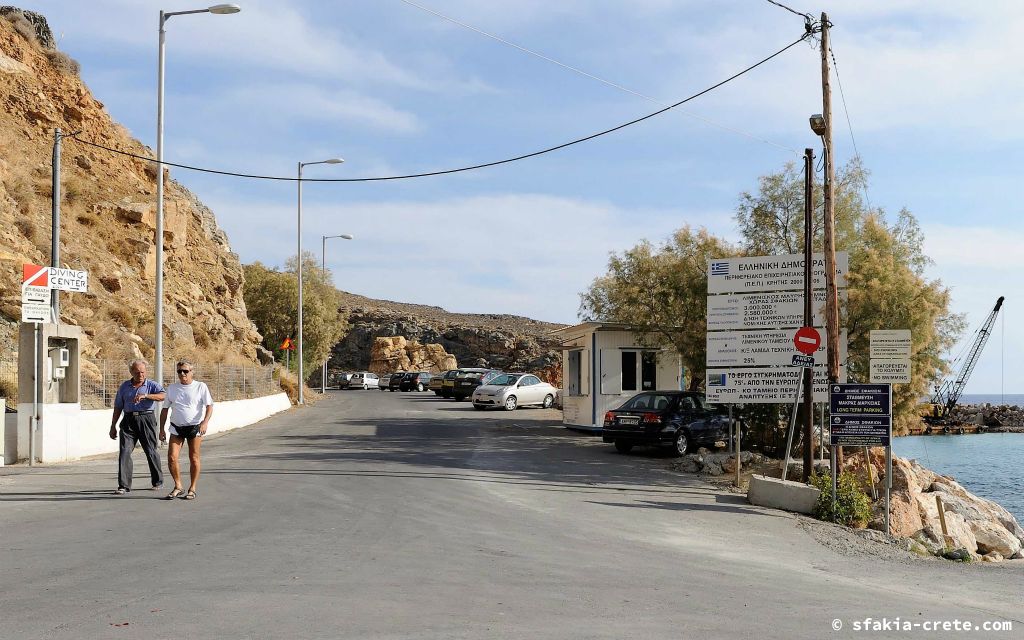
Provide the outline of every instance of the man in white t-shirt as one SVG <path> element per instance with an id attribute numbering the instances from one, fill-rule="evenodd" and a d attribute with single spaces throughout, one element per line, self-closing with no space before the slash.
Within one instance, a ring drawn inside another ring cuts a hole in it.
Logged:
<path id="1" fill-rule="evenodd" d="M 187 500 L 196 499 L 196 488 L 200 470 L 200 457 L 201 441 L 207 430 L 209 421 L 213 411 L 213 401 L 209 389 L 205 383 L 194 380 L 194 364 L 187 360 L 179 360 L 176 367 L 178 381 L 169 385 L 166 391 L 166 397 L 160 416 L 160 428 L 159 437 L 162 442 L 166 439 L 165 425 L 170 411 L 171 417 L 170 431 L 171 435 L 168 450 L 168 469 L 174 481 L 174 488 L 165 498 L 169 500 L 180 497 Z M 178 459 L 182 445 L 186 440 L 188 444 L 190 465 L 190 486 L 187 492 L 183 492 Z"/>

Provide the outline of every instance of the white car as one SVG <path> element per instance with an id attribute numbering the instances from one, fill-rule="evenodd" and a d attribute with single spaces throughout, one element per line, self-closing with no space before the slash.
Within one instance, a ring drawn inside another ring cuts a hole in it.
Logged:
<path id="1" fill-rule="evenodd" d="M 348 388 L 351 389 L 360 389 L 364 390 L 369 389 L 375 389 L 379 388 L 379 379 L 376 374 L 367 372 L 354 373 L 349 381 Z"/>
<path id="2" fill-rule="evenodd" d="M 475 409 L 481 410 L 491 407 L 502 407 L 508 411 L 512 411 L 519 407 L 532 405 L 550 408 L 554 403 L 557 391 L 555 387 L 540 380 L 536 375 L 519 373 L 499 374 L 486 385 L 479 386 L 473 391 L 472 402 Z"/>

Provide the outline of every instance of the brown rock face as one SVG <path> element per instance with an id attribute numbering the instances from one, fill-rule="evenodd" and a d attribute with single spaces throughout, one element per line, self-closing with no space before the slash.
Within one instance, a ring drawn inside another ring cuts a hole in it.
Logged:
<path id="1" fill-rule="evenodd" d="M 50 161 L 54 128 L 82 133 L 63 142 L 61 245 L 61 266 L 87 270 L 90 275 L 89 293 L 62 294 L 61 321 L 82 326 L 90 340 L 84 351 L 89 358 L 152 357 L 154 340 L 155 208 L 156 173 L 152 163 L 115 154 L 80 142 L 87 141 L 149 157 L 154 154 L 115 123 L 80 80 L 67 58 L 55 50 L 43 16 L 2 8 L 0 18 L 0 128 L 0 325 L 11 326 L 19 317 L 21 263 L 50 264 Z M 247 316 L 242 294 L 242 268 L 211 211 L 181 185 L 168 178 L 165 193 L 164 349 L 167 360 L 181 355 L 211 362 L 254 362 L 262 353 L 259 334 Z"/>
<path id="2" fill-rule="evenodd" d="M 437 373 L 459 367 L 455 357 L 445 352 L 441 345 L 435 344 L 422 345 L 414 341 L 407 341 L 402 335 L 392 337 L 379 337 L 374 340 L 369 370 L 380 375 L 400 371 L 422 371 Z"/>

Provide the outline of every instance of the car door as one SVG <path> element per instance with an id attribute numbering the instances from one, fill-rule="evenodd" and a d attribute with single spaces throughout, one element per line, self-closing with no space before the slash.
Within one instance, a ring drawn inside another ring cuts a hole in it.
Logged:
<path id="1" fill-rule="evenodd" d="M 535 376 L 529 375 L 524 377 L 527 385 L 529 402 L 531 404 L 540 404 L 543 399 L 543 389 L 539 379 Z"/>

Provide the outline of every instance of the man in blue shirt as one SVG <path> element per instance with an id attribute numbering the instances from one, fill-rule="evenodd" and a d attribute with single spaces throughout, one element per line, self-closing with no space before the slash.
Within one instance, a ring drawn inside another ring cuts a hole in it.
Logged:
<path id="1" fill-rule="evenodd" d="M 119 446 L 119 463 L 117 496 L 131 491 L 133 468 L 132 453 L 137 442 L 141 445 L 146 456 L 151 476 L 152 489 L 156 490 L 162 486 L 163 478 L 157 447 L 156 418 L 154 414 L 154 406 L 165 399 L 165 393 L 159 382 L 146 379 L 148 363 L 141 359 L 136 359 L 128 366 L 132 377 L 121 384 L 115 397 L 113 416 L 109 434 L 111 439 L 117 439 L 117 421 L 122 416 Z"/>

